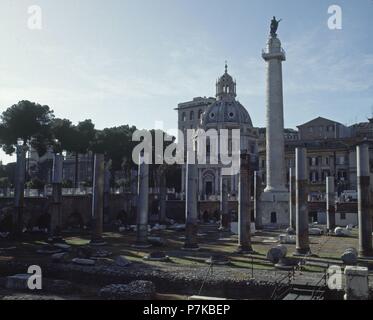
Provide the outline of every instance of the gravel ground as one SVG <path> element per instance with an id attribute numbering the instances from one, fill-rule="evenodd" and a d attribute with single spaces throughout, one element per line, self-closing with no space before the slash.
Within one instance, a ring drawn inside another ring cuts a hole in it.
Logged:
<path id="1" fill-rule="evenodd" d="M 127 284 L 132 281 L 139 280 L 148 280 L 154 283 L 159 293 L 173 293 L 190 295 L 201 294 L 213 296 L 236 298 L 259 298 L 264 299 L 269 298 L 276 286 L 276 281 L 286 278 L 287 272 L 280 271 L 254 270 L 254 279 L 251 278 L 251 270 L 237 268 L 233 269 L 228 266 L 214 267 L 210 271 L 208 266 L 204 267 L 174 266 L 167 263 L 157 266 L 152 266 L 134 263 L 129 267 L 118 267 L 113 265 L 92 267 L 69 264 L 61 264 L 49 263 L 41 265 L 43 272 L 43 276 L 49 278 L 69 280 L 77 286 L 94 284 L 98 287 L 113 284 Z M 300 287 L 315 287 L 324 275 L 320 273 L 304 273 L 296 272 L 293 284 Z M 20 263 L 9 262 L 0 264 L 3 276 L 18 273 L 24 273 L 28 266 Z M 288 284 L 288 279 L 284 279 L 283 285 Z"/>

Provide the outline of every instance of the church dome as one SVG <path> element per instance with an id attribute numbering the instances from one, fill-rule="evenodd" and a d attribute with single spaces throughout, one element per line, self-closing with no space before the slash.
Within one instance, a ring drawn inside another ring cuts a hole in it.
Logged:
<path id="1" fill-rule="evenodd" d="M 214 127 L 219 128 L 244 125 L 251 127 L 253 127 L 252 121 L 249 114 L 245 108 L 240 102 L 236 101 L 236 83 L 228 73 L 228 68 L 226 64 L 225 69 L 225 73 L 219 79 L 216 84 L 216 102 L 209 106 L 202 118 L 202 125 L 205 127 L 210 128 Z"/>
<path id="2" fill-rule="evenodd" d="M 222 100 L 218 100 L 208 108 L 203 117 L 203 125 L 206 127 L 210 127 L 214 126 L 221 127 L 225 124 L 228 126 L 230 124 L 246 125 L 251 127 L 253 126 L 252 121 L 249 114 L 243 105 L 237 101 L 228 101 L 224 99 Z"/>

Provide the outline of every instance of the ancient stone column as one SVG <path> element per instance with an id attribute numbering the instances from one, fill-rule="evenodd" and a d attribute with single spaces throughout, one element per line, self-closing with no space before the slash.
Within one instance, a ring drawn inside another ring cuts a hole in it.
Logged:
<path id="1" fill-rule="evenodd" d="M 162 224 L 166 223 L 167 218 L 166 214 L 166 210 L 167 192 L 166 177 L 164 172 L 162 172 L 162 174 L 160 178 L 160 193 L 159 212 L 159 223 Z"/>
<path id="2" fill-rule="evenodd" d="M 192 162 L 196 160 L 193 156 L 194 151 L 187 151 L 186 177 L 186 240 L 183 249 L 188 250 L 198 250 L 199 248 L 197 239 L 198 229 L 198 201 L 197 197 L 198 175 L 198 165 Z"/>
<path id="3" fill-rule="evenodd" d="M 359 254 L 363 257 L 367 257 L 372 256 L 373 252 L 372 247 L 372 224 L 370 190 L 370 170 L 369 145 L 365 143 L 357 146 L 357 169 L 358 191 L 358 203 L 359 237 Z"/>
<path id="4" fill-rule="evenodd" d="M 14 198 L 15 214 L 16 217 L 14 226 L 15 232 L 19 237 L 23 231 L 23 220 L 24 198 L 25 179 L 26 161 L 26 153 L 27 147 L 23 145 L 17 145 L 17 151 L 16 149 L 17 157 L 15 177 L 15 194 Z"/>
<path id="5" fill-rule="evenodd" d="M 138 187 L 137 210 L 137 234 L 136 247 L 141 247 L 146 248 L 151 246 L 148 242 L 148 230 L 149 208 L 149 164 L 146 163 L 144 157 L 140 156 L 140 160 L 138 170 Z"/>
<path id="6" fill-rule="evenodd" d="M 138 189 L 138 171 L 134 169 L 131 169 L 130 172 L 130 194 L 129 201 L 126 201 L 127 205 L 127 209 L 128 213 L 132 214 L 136 214 L 135 209 L 137 207 Z"/>
<path id="7" fill-rule="evenodd" d="M 296 185 L 295 172 L 293 168 L 290 168 L 289 171 L 289 219 L 290 223 L 289 227 L 292 229 L 296 229 L 296 192 L 295 187 Z"/>
<path id="8" fill-rule="evenodd" d="M 104 218 L 108 219 L 110 214 L 110 191 L 111 173 L 109 167 L 109 162 L 105 162 L 104 177 Z"/>
<path id="9" fill-rule="evenodd" d="M 266 50 L 263 53 L 262 57 L 267 62 L 266 83 L 267 92 L 266 97 L 266 141 L 267 181 L 266 192 L 287 192 L 285 185 L 285 168 L 284 133 L 283 135 L 284 125 L 283 96 L 282 73 L 282 62 L 286 60 L 285 54 L 281 46 L 281 42 L 275 35 L 271 35 L 268 41 Z"/>
<path id="10" fill-rule="evenodd" d="M 59 154 L 54 154 L 53 164 L 52 187 L 52 200 L 51 207 L 50 230 L 50 240 L 54 242 L 58 242 L 63 241 L 61 233 L 62 225 L 61 209 L 62 205 L 62 195 L 63 163 L 64 159 L 63 155 Z"/>
<path id="11" fill-rule="evenodd" d="M 95 154 L 94 161 L 94 172 L 93 187 L 92 210 L 92 226 L 91 245 L 103 245 L 105 244 L 102 238 L 103 226 L 103 212 L 104 190 L 105 168 L 105 158 L 103 154 Z"/>
<path id="12" fill-rule="evenodd" d="M 295 255 L 306 255 L 310 254 L 309 237 L 309 226 L 308 203 L 308 189 L 307 166 L 307 152 L 305 148 L 297 148 L 296 151 L 296 250 Z"/>
<path id="13" fill-rule="evenodd" d="M 327 229 L 330 231 L 334 230 L 336 226 L 335 209 L 335 181 L 334 177 L 327 177 L 326 182 L 326 202 L 327 222 Z"/>
<path id="14" fill-rule="evenodd" d="M 261 180 L 260 173 L 257 171 L 255 171 L 254 174 L 254 213 L 255 219 L 256 229 L 261 229 L 263 226 L 262 220 L 262 216 L 260 212 L 259 211 L 259 204 L 261 192 Z"/>
<path id="15" fill-rule="evenodd" d="M 221 192 L 220 201 L 221 224 L 220 229 L 224 231 L 226 231 L 230 230 L 230 221 L 229 207 L 228 190 L 228 179 L 230 178 L 221 174 L 220 177 L 220 182 L 221 186 L 220 188 Z"/>
<path id="16" fill-rule="evenodd" d="M 239 197 L 238 212 L 238 237 L 239 241 L 238 246 L 238 253 L 253 253 L 251 242 L 251 205 L 250 207 L 251 199 L 251 188 L 250 165 L 250 155 L 246 154 L 241 154 L 240 161 L 239 187 L 239 191 L 238 193 Z"/>
<path id="17" fill-rule="evenodd" d="M 285 151 L 284 130 L 284 115 L 283 92 L 283 86 L 282 63 L 286 60 L 286 56 L 279 39 L 273 32 L 268 39 L 266 48 L 263 50 L 262 57 L 266 63 L 266 172 L 267 182 L 265 190 L 261 195 L 260 209 L 263 225 L 273 224 L 274 222 L 278 226 L 289 225 L 289 197 L 286 185 Z M 271 217 L 275 217 L 275 222 Z"/>

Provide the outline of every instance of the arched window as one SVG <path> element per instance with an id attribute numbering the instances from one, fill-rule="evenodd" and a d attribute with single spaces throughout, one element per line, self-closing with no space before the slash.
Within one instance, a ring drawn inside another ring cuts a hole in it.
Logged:
<path id="1" fill-rule="evenodd" d="M 201 110 L 199 110 L 198 115 L 198 119 L 202 119 L 203 111 Z"/>
<path id="2" fill-rule="evenodd" d="M 194 111 L 191 111 L 190 114 L 190 120 L 193 121 L 194 119 Z"/>

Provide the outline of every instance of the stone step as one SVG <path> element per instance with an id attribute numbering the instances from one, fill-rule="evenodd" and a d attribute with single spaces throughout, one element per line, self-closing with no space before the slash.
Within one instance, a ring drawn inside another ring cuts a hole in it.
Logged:
<path id="1" fill-rule="evenodd" d="M 312 291 L 314 290 L 303 289 L 293 288 L 290 293 L 289 293 L 285 296 L 283 300 L 324 300 L 323 296 L 324 292 L 325 291 L 320 290 Z"/>

